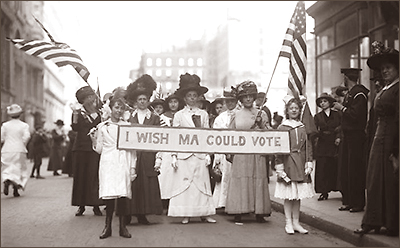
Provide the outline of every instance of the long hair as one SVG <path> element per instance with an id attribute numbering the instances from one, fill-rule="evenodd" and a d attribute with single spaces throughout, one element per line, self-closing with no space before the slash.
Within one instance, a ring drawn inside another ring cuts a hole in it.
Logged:
<path id="1" fill-rule="evenodd" d="M 302 111 L 303 106 L 300 100 L 295 98 L 293 98 L 289 100 L 285 105 L 284 114 L 285 114 L 285 118 L 288 119 L 289 119 L 289 115 L 288 113 L 290 105 L 293 103 L 297 104 L 299 108 L 299 114 L 297 118 L 296 119 L 296 120 L 300 120 L 300 118 Z"/>

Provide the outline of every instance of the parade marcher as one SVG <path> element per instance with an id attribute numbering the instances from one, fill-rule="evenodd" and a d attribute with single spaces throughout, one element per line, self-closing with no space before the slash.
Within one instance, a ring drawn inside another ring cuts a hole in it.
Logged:
<path id="1" fill-rule="evenodd" d="M 56 128 L 51 131 L 52 141 L 52 146 L 51 146 L 49 159 L 47 171 L 53 171 L 53 175 L 56 176 L 61 176 L 58 172 L 58 170 L 62 169 L 63 163 L 63 158 L 62 143 L 65 139 L 67 135 L 64 134 L 62 129 L 64 125 L 63 121 L 59 119 L 55 122 L 56 126 Z"/>
<path id="2" fill-rule="evenodd" d="M 210 111 L 209 115 L 210 117 L 209 124 L 211 128 L 213 127 L 213 123 L 214 123 L 216 117 L 217 117 L 224 111 L 225 111 L 224 107 L 224 103 L 222 98 L 216 98 L 210 105 Z"/>
<path id="3" fill-rule="evenodd" d="M 137 151 L 137 162 L 136 166 L 137 178 L 132 183 L 132 198 L 129 202 L 129 216 L 133 215 L 137 217 L 139 223 L 147 225 L 151 223 L 146 219 L 146 215 L 153 214 L 162 215 L 162 204 L 158 179 L 159 172 L 155 169 L 156 152 L 148 151 Z M 151 76 L 145 74 L 137 79 L 127 87 L 126 99 L 132 104 L 136 104 L 137 109 L 133 111 L 129 119 L 129 123 L 136 125 L 149 125 L 160 126 L 160 117 L 148 109 L 150 98 L 156 88 L 156 83 Z M 128 218 L 128 223 L 130 222 Z"/>
<path id="4" fill-rule="evenodd" d="M 304 124 L 300 121 L 300 117 L 302 108 L 302 103 L 294 97 L 286 98 L 285 109 L 285 116 L 286 118 L 278 128 L 278 130 L 288 130 L 290 142 L 290 154 L 286 155 L 278 155 L 275 168 L 278 176 L 274 194 L 276 198 L 284 199 L 284 212 L 286 221 L 285 230 L 287 234 L 292 234 L 296 231 L 305 234 L 309 232 L 299 224 L 300 207 L 301 199 L 310 198 L 314 196 L 314 192 L 310 175 L 313 169 L 312 156 L 312 146 L 307 136 Z"/>
<path id="5" fill-rule="evenodd" d="M 184 217 L 181 224 L 186 224 L 190 222 L 190 217 L 201 217 L 201 220 L 211 223 L 215 223 L 217 221 L 209 216 L 214 215 L 216 212 L 213 202 L 208 167 L 211 161 L 210 155 L 202 153 L 186 153 L 176 152 L 172 154 L 172 165 L 175 171 L 172 181 L 174 185 L 168 210 L 168 216 L 177 217 Z M 191 75 L 187 73 L 180 76 L 179 89 L 175 92 L 184 99 L 186 106 L 174 115 L 173 124 L 174 127 L 192 127 L 209 128 L 209 117 L 206 111 L 199 108 L 197 103 L 199 100 L 199 96 L 207 92 L 208 88 L 200 85 L 200 79 L 196 74 Z"/>
<path id="6" fill-rule="evenodd" d="M 231 175 L 231 171 L 232 163 L 226 159 L 226 154 L 215 154 L 213 165 L 213 170 L 220 171 L 221 175 L 221 181 L 215 183 L 215 187 L 213 193 L 213 197 L 215 208 L 224 208 L 226 205 L 226 200 L 229 183 Z M 235 113 L 235 109 L 238 101 L 231 88 L 231 91 L 224 91 L 223 96 L 224 104 L 227 110 L 223 112 L 215 118 L 213 128 L 224 129 L 229 128 L 230 124 L 234 119 Z"/>
<path id="7" fill-rule="evenodd" d="M 338 164 L 337 160 L 338 150 L 338 146 L 340 143 L 340 135 L 341 113 L 333 110 L 331 110 L 332 104 L 337 101 L 333 97 L 326 93 L 322 93 L 316 100 L 316 105 L 323 110 L 314 116 L 314 120 L 318 131 L 316 135 L 316 142 L 314 156 L 316 160 L 315 179 L 315 189 L 316 193 L 321 193 L 317 201 L 327 200 L 330 191 L 337 191 L 337 182 Z"/>
<path id="8" fill-rule="evenodd" d="M 174 171 L 173 167 L 171 165 L 172 159 L 171 152 L 159 152 L 157 155 L 159 159 L 161 159 L 160 171 L 160 175 L 158 176 L 160 188 L 161 197 L 164 209 L 168 210 L 169 202 L 170 197 L 171 199 L 172 191 L 172 183 Z M 166 111 L 161 115 L 161 119 L 165 122 L 166 126 L 172 126 L 174 116 L 176 112 L 182 109 L 184 105 L 183 100 L 179 96 L 175 94 L 171 94 L 166 98 L 165 103 L 165 107 Z"/>
<path id="9" fill-rule="evenodd" d="M 349 90 L 344 100 L 343 105 L 337 102 L 332 105 L 334 109 L 342 112 L 342 118 L 341 127 L 343 135 L 343 141 L 340 162 L 340 174 L 339 176 L 341 188 L 343 206 L 338 209 L 342 211 L 358 212 L 363 211 L 365 204 L 365 183 L 366 167 L 365 148 L 366 136 L 365 129 L 367 121 L 367 112 L 368 94 L 369 90 L 364 86 L 357 83 L 361 69 L 353 68 L 344 68 L 340 70 L 344 75 L 344 84 Z"/>
<path id="10" fill-rule="evenodd" d="M 46 134 L 43 129 L 43 125 L 44 124 L 40 123 L 35 125 L 35 131 L 32 135 L 31 139 L 28 145 L 29 147 L 29 153 L 31 153 L 31 158 L 32 158 L 34 162 L 30 178 L 35 178 L 34 174 L 36 170 L 36 178 L 39 179 L 43 179 L 45 178 L 40 175 L 40 167 L 42 163 L 42 159 L 46 154 L 44 148 L 44 147 L 47 142 L 47 138 Z"/>
<path id="11" fill-rule="evenodd" d="M 267 115 L 268 119 L 268 126 L 272 126 L 272 117 L 270 109 L 264 104 L 267 102 L 266 93 L 264 92 L 258 92 L 257 97 L 255 101 L 255 102 L 257 109 L 261 109 L 264 110 Z"/>
<path id="12" fill-rule="evenodd" d="M 398 161 L 399 143 L 399 52 L 394 49 L 384 47 L 382 43 L 378 42 L 373 42 L 373 53 L 366 62 L 371 69 L 380 71 L 383 79 L 386 81 L 386 86 L 377 94 L 374 104 L 374 111 L 378 118 L 377 128 L 375 134 L 369 158 L 366 182 L 367 196 L 366 211 L 363 217 L 360 229 L 354 231 L 359 234 L 365 234 L 373 230 L 378 233 L 381 227 L 386 227 L 386 235 L 395 236 L 399 236 L 399 166 Z"/>
<path id="13" fill-rule="evenodd" d="M 155 99 L 150 103 L 151 109 L 153 111 L 156 113 L 160 116 L 164 113 L 164 107 L 165 101 L 162 99 L 157 98 Z"/>
<path id="14" fill-rule="evenodd" d="M 231 176 L 228 188 L 225 211 L 226 213 L 235 215 L 234 220 L 238 225 L 242 225 L 242 214 L 255 213 L 256 221 L 261 223 L 266 222 L 265 217 L 270 216 L 271 212 L 271 205 L 268 182 L 268 169 L 266 165 L 266 156 L 254 154 L 246 154 L 244 155 L 234 155 L 231 170 Z M 245 81 L 236 86 L 236 98 L 244 105 L 241 109 L 236 111 L 234 121 L 233 120 L 228 128 L 235 129 L 268 129 L 268 122 L 266 112 L 257 109 L 253 106 L 257 96 L 257 87 L 255 83 L 251 81 Z"/>
<path id="15" fill-rule="evenodd" d="M 99 216 L 103 215 L 99 208 L 100 205 L 104 205 L 104 203 L 99 197 L 99 179 L 98 175 L 100 155 L 92 150 L 92 142 L 88 132 L 100 123 L 101 118 L 97 108 L 97 98 L 93 89 L 89 86 L 85 86 L 77 90 L 76 95 L 77 100 L 82 106 L 82 107 L 73 111 L 72 116 L 72 130 L 77 132 L 75 141 L 72 150 L 73 176 L 72 203 L 73 206 L 80 206 L 74 216 L 82 216 L 85 210 L 85 206 L 93 206 L 93 211 L 95 215 Z"/>
<path id="16" fill-rule="evenodd" d="M 274 112 L 273 115 L 271 125 L 272 129 L 277 129 L 280 124 L 281 124 L 283 120 L 283 116 L 279 115 L 278 112 Z"/>
<path id="17" fill-rule="evenodd" d="M 106 214 L 105 227 L 100 236 L 100 240 L 111 236 L 112 232 L 112 219 L 116 203 L 117 209 L 117 213 L 119 217 L 119 235 L 126 238 L 131 238 L 131 234 L 127 231 L 126 224 L 127 216 L 129 212 L 128 207 L 128 198 L 131 198 L 131 183 L 136 177 L 136 151 L 132 150 L 123 150 L 117 149 L 117 145 L 118 125 L 126 125 L 130 124 L 122 119 L 125 111 L 126 105 L 124 97 L 126 91 L 118 89 L 110 98 L 109 105 L 111 111 L 110 118 L 102 122 L 97 126 L 97 130 L 91 134 L 93 149 L 100 154 L 99 177 L 99 197 L 106 203 Z"/>
<path id="18" fill-rule="evenodd" d="M 62 172 L 64 174 L 68 174 L 69 178 L 73 176 L 72 172 L 73 173 L 72 155 L 72 151 L 73 145 L 75 141 L 76 137 L 76 132 L 72 130 L 70 130 L 67 135 L 68 135 L 69 140 L 66 154 L 64 160 Z"/>
<path id="19" fill-rule="evenodd" d="M 24 190 L 29 177 L 29 171 L 27 163 L 27 152 L 26 145 L 30 138 L 29 125 L 19 119 L 23 111 L 21 107 L 17 104 L 13 104 L 7 107 L 7 113 L 12 119 L 3 123 L 1 127 L 1 137 L 2 149 L 1 147 L 2 180 L 4 184 L 4 194 L 8 196 L 9 190 L 9 186 L 13 185 L 13 194 L 15 198 L 20 196 L 18 189 Z"/>

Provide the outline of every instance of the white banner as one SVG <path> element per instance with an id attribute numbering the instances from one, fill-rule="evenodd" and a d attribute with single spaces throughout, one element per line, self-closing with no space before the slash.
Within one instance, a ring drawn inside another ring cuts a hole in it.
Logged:
<path id="1" fill-rule="evenodd" d="M 243 154 L 288 154 L 290 151 L 289 132 L 279 130 L 242 130 L 191 128 L 173 127 L 160 127 L 140 125 L 121 125 L 119 129 L 117 145 L 118 149 L 128 149 L 152 151 L 184 152 L 205 153 L 220 153 Z"/>

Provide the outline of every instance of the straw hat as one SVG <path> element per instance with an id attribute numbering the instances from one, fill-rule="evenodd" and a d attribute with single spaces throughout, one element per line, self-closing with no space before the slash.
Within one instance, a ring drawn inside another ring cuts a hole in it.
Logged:
<path id="1" fill-rule="evenodd" d="M 21 107 L 17 104 L 13 104 L 7 107 L 7 114 L 11 117 L 15 117 L 20 115 L 23 111 Z"/>

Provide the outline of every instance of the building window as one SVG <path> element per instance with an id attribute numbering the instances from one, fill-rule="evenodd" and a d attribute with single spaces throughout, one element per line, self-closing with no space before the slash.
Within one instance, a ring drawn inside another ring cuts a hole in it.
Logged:
<path id="1" fill-rule="evenodd" d="M 317 48 L 318 46 L 317 53 L 319 54 L 323 53 L 333 48 L 334 46 L 334 31 L 333 27 L 329 27 L 331 28 L 328 28 L 317 35 Z"/>
<path id="2" fill-rule="evenodd" d="M 152 66 L 152 58 L 147 58 L 147 66 Z"/>
<path id="3" fill-rule="evenodd" d="M 157 70 L 156 72 L 156 76 L 159 77 L 161 77 L 162 73 L 162 70 Z"/>
<path id="4" fill-rule="evenodd" d="M 358 31 L 357 13 L 355 13 L 339 21 L 336 25 L 336 35 L 335 33 L 336 39 L 336 46 L 341 44 L 353 38 L 357 37 L 359 32 Z"/>
<path id="5" fill-rule="evenodd" d="M 188 61 L 188 66 L 193 66 L 194 63 L 193 58 L 189 58 Z"/>
<path id="6" fill-rule="evenodd" d="M 161 66 L 162 64 L 162 59 L 161 58 L 157 58 L 156 61 L 156 66 Z"/>
<path id="7" fill-rule="evenodd" d="M 165 71 L 166 76 L 169 77 L 172 75 L 172 71 L 169 69 Z"/>
<path id="8" fill-rule="evenodd" d="M 184 58 L 180 58 L 179 61 L 179 66 L 184 66 L 185 64 Z"/>
<path id="9" fill-rule="evenodd" d="M 147 74 L 151 76 L 152 76 L 152 70 L 147 70 Z"/>
<path id="10" fill-rule="evenodd" d="M 202 66 L 203 65 L 203 61 L 202 58 L 198 58 L 197 61 L 197 66 Z"/>
<path id="11" fill-rule="evenodd" d="M 166 61 L 166 66 L 172 66 L 172 59 L 171 58 L 167 58 Z"/>

